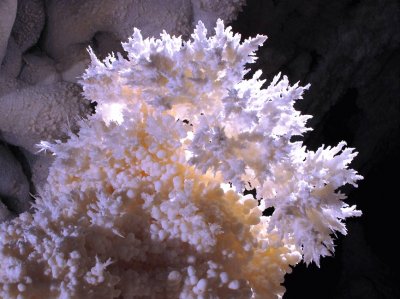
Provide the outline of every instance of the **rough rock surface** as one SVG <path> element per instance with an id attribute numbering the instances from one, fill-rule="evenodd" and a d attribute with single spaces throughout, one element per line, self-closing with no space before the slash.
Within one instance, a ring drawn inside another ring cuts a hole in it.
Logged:
<path id="1" fill-rule="evenodd" d="M 18 146 L 25 148 L 33 153 L 38 151 L 37 145 L 42 140 L 53 140 L 62 139 L 68 128 L 74 130 L 74 122 L 76 118 L 83 117 L 90 110 L 88 101 L 81 96 L 81 87 L 77 84 L 64 82 L 60 82 L 49 85 L 42 85 L 30 86 L 7 94 L 1 97 L 0 114 L 3 116 L 0 120 L 0 127 L 2 130 L 2 138 L 9 143 Z M 13 121 L 16 118 L 18 122 Z"/>
<path id="2" fill-rule="evenodd" d="M 11 0 L 0 1 L 0 62 L 1 62 L 6 52 L 9 37 L 14 23 L 17 10 L 17 1 Z"/>
<path id="3" fill-rule="evenodd" d="M 19 48 L 23 52 L 24 52 L 31 47 L 37 43 L 39 39 L 45 24 L 45 5 L 44 1 L 40 0 L 32 0 L 26 1 L 18 1 L 17 13 L 16 17 L 11 34 Z"/>
<path id="4" fill-rule="evenodd" d="M 8 209 L 3 203 L 0 197 L 0 222 L 6 221 L 12 218 L 12 214 Z"/>
<path id="5" fill-rule="evenodd" d="M 0 206 L 0 210 L 4 210 L 4 204 L 12 213 L 19 213 L 28 210 L 30 206 L 29 183 L 27 177 L 26 177 L 18 160 L 14 156 L 12 152 L 4 145 L 0 144 L 0 195 L 3 204 Z M 1 215 L 9 216 L 6 212 L 0 211 Z"/>

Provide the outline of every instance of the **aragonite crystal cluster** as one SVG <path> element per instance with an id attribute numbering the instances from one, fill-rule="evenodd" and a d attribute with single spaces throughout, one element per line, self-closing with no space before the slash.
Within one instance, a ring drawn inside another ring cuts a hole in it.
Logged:
<path id="1" fill-rule="evenodd" d="M 86 49 L 90 45 L 97 55 L 103 58 L 110 52 L 122 52 L 121 42 L 130 36 L 134 27 L 141 28 L 143 36 L 157 36 L 164 29 L 171 33 L 188 37 L 199 20 L 203 21 L 206 27 L 212 29 L 218 17 L 229 23 L 233 20 L 244 4 L 245 0 L 165 0 L 88 0 L 82 1 L 46 0 L 1 0 L 0 5 L 0 222 L 27 210 L 32 201 L 32 196 L 45 182 L 52 159 L 47 155 L 38 155 L 35 145 L 42 140 L 53 141 L 57 139 L 66 140 L 65 128 L 76 129 L 76 119 L 84 118 L 92 112 L 91 104 L 81 96 L 82 88 L 77 82 L 90 62 Z"/>
<path id="2" fill-rule="evenodd" d="M 256 49 L 267 39 L 261 35 L 243 42 L 218 20 L 214 35 L 208 37 L 206 27 L 200 21 L 188 42 L 163 32 L 160 39 L 144 39 L 137 28 L 129 40 L 121 45 L 128 55 L 113 54 L 100 61 L 90 49 L 91 62 L 81 81 L 86 99 L 97 102 L 96 114 L 79 122 L 79 133 L 70 132 L 68 141 L 42 142 L 41 148 L 55 155 L 46 184 L 36 200 L 33 213 L 23 213 L 17 219 L 0 224 L 0 298 L 282 298 L 284 275 L 302 260 L 319 264 L 320 257 L 330 255 L 334 250 L 332 236 L 337 232 L 347 234 L 343 219 L 362 214 L 344 202 L 345 196 L 337 189 L 345 184 L 355 184 L 362 177 L 347 166 L 356 154 L 342 142 L 335 147 L 308 151 L 300 141 L 293 141 L 292 136 L 300 136 L 309 129 L 304 125 L 309 117 L 302 115 L 292 107 L 309 86 L 290 85 L 288 79 L 279 75 L 265 88 L 260 71 L 245 80 L 246 64 L 254 62 Z M 257 189 L 257 198 L 242 193 L 249 184 Z M 275 209 L 271 216 L 262 216 L 268 206 Z"/>

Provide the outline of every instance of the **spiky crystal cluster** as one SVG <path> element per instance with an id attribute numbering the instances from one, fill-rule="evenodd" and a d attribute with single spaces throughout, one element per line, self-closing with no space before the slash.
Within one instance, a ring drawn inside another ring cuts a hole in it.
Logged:
<path id="1" fill-rule="evenodd" d="M 68 142 L 42 143 L 42 148 L 50 150 L 55 155 L 46 186 L 36 201 L 33 214 L 27 213 L 0 225 L 0 298 L 162 298 L 280 298 L 284 292 L 283 282 L 285 274 L 300 261 L 319 263 L 320 256 L 330 255 L 334 249 L 331 235 L 338 231 L 346 235 L 343 219 L 361 214 L 342 200 L 346 197 L 336 189 L 347 183 L 355 185 L 361 176 L 347 166 L 356 154 L 342 142 L 335 147 L 309 151 L 299 142 L 292 142 L 292 137 L 301 135 L 308 130 L 305 125 L 309 116 L 302 115 L 292 107 L 309 86 L 289 85 L 288 78 L 277 75 L 265 90 L 260 70 L 250 79 L 245 80 L 246 64 L 255 61 L 254 51 L 267 39 L 261 35 L 241 43 L 239 34 L 235 35 L 218 20 L 214 36 L 207 37 L 205 28 L 200 21 L 189 42 L 163 33 L 160 39 L 143 39 L 138 29 L 123 46 L 128 56 L 112 55 L 101 61 L 89 50 L 92 61 L 81 82 L 86 99 L 98 102 L 96 114 L 81 122 L 79 134 L 70 133 Z M 257 198 L 241 193 L 248 184 L 257 189 Z M 272 216 L 262 216 L 267 207 L 275 207 Z"/>

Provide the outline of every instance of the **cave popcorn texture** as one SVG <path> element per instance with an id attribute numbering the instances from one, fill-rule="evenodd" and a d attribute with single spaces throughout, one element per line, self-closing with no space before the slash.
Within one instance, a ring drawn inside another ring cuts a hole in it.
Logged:
<path id="1" fill-rule="evenodd" d="M 260 70 L 249 80 L 242 79 L 247 72 L 244 65 L 255 61 L 254 51 L 267 39 L 262 35 L 240 43 L 240 38 L 218 21 L 213 36 L 207 38 L 205 26 L 200 21 L 188 42 L 163 32 L 160 39 L 143 39 L 138 29 L 123 46 L 128 58 L 112 54 L 101 62 L 90 49 L 91 62 L 81 81 L 86 99 L 98 102 L 97 113 L 80 122 L 80 131 L 76 134 L 71 132 L 67 142 L 41 142 L 42 149 L 52 152 L 55 156 L 45 188 L 35 202 L 33 213 L 24 213 L 14 220 L 0 224 L 0 298 L 102 298 L 137 298 L 145 296 L 160 298 L 280 298 L 284 292 L 283 282 L 285 274 L 300 261 L 319 263 L 320 256 L 330 255 L 334 251 L 331 235 L 338 231 L 345 234 L 344 218 L 362 214 L 342 200 L 346 197 L 336 190 L 347 182 L 354 185 L 362 177 L 347 167 L 356 154 L 342 142 L 338 146 L 309 151 L 299 142 L 292 142 L 290 137 L 301 135 L 309 129 L 304 126 L 309 116 L 303 116 L 293 108 L 294 101 L 301 98 L 307 86 L 289 85 L 288 79 L 279 75 L 263 90 Z M 258 199 L 241 195 L 248 183 L 257 188 Z M 276 208 L 272 216 L 262 216 L 263 209 L 271 206 Z"/>

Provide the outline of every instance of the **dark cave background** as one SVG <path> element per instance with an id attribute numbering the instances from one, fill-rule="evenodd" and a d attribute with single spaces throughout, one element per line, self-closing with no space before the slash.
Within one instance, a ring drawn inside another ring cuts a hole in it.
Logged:
<path id="1" fill-rule="evenodd" d="M 311 82 L 311 88 L 297 104 L 302 113 L 314 115 L 307 125 L 315 129 L 304 137 L 305 144 L 312 150 L 323 144 L 332 146 L 344 139 L 350 147 L 355 147 L 359 154 L 351 166 L 365 176 L 358 189 L 347 188 L 348 203 L 357 205 L 363 212 L 363 217 L 349 220 L 347 237 L 339 236 L 334 258 L 328 257 L 322 260 L 321 267 L 300 265 L 295 268 L 292 274 L 286 276 L 285 285 L 287 289 L 284 299 L 305 298 L 400 298 L 399 283 L 397 272 L 400 265 L 396 245 L 399 227 L 397 202 L 400 198 L 398 188 L 400 165 L 399 161 L 400 149 L 399 127 L 400 117 L 400 13 L 398 1 L 360 0 L 312 0 L 306 1 L 290 0 L 249 0 L 236 20 L 232 25 L 234 32 L 242 33 L 242 38 L 263 34 L 268 36 L 268 40 L 258 52 L 259 59 L 250 69 L 263 69 L 263 77 L 269 82 L 278 71 L 287 76 L 292 84 L 300 80 L 301 86 Z"/>

